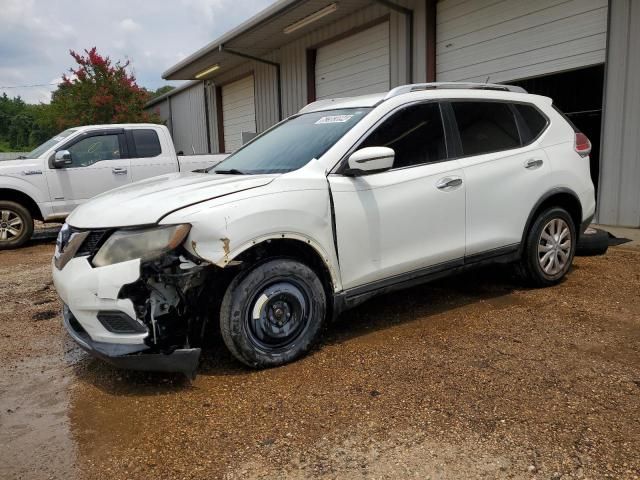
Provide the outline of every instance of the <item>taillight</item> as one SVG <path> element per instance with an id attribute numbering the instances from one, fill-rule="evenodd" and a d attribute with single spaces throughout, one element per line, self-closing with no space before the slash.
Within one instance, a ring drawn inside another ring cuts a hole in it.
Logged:
<path id="1" fill-rule="evenodd" d="M 575 150 L 581 157 L 585 157 L 589 155 L 591 151 L 592 147 L 591 143 L 586 135 L 580 132 L 575 132 Z"/>

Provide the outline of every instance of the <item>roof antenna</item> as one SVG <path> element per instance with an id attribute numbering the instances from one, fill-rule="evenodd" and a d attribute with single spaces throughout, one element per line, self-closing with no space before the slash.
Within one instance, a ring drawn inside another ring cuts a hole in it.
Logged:
<path id="1" fill-rule="evenodd" d="M 488 84 L 489 82 L 490 76 L 491 75 L 487 76 L 485 83 Z"/>

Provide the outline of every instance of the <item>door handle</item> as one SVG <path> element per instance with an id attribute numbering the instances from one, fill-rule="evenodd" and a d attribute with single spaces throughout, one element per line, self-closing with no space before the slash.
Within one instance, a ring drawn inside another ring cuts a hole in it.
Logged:
<path id="1" fill-rule="evenodd" d="M 543 164 L 543 160 L 541 159 L 530 159 L 525 162 L 525 168 L 530 169 L 536 169 L 542 166 Z"/>
<path id="2" fill-rule="evenodd" d="M 437 182 L 436 187 L 441 190 L 451 190 L 456 188 L 460 186 L 463 182 L 462 178 L 458 177 L 446 177 L 441 179 Z"/>
<path id="3" fill-rule="evenodd" d="M 116 168 L 112 168 L 112 173 L 115 175 L 126 175 L 127 173 L 127 168 L 117 167 Z"/>

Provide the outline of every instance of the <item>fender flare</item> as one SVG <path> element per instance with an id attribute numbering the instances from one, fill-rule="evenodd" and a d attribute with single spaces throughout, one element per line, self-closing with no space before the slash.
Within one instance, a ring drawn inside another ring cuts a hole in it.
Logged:
<path id="1" fill-rule="evenodd" d="M 42 203 L 39 199 L 38 190 L 21 178 L 7 175 L 0 176 L 0 192 L 4 190 L 7 191 L 13 191 L 30 199 L 38 210 L 41 217 L 44 217 L 40 204 Z"/>
<path id="2" fill-rule="evenodd" d="M 223 255 L 216 260 L 209 258 L 205 258 L 219 267 L 224 268 L 230 264 L 240 255 L 251 248 L 271 240 L 280 240 L 284 239 L 295 240 L 308 245 L 315 251 L 324 264 L 330 276 L 334 291 L 338 291 L 342 289 L 340 276 L 337 270 L 337 263 L 335 264 L 330 255 L 321 245 L 312 238 L 305 234 L 294 232 L 273 232 L 248 240 L 229 251 L 229 238 L 220 238 L 222 245 Z M 196 255 L 200 256 L 197 251 L 197 246 L 192 243 L 191 247 Z"/>
<path id="3" fill-rule="evenodd" d="M 580 223 L 582 220 L 582 205 L 578 196 L 572 189 L 565 187 L 555 187 L 543 194 L 534 205 L 528 216 L 521 236 L 520 248 L 519 249 L 521 254 L 524 249 L 525 241 L 531 225 L 535 219 L 535 214 L 544 202 L 556 195 L 561 194 L 567 194 L 574 198 L 577 203 L 580 207 Z M 576 229 L 580 229 L 580 224 L 576 225 Z"/>

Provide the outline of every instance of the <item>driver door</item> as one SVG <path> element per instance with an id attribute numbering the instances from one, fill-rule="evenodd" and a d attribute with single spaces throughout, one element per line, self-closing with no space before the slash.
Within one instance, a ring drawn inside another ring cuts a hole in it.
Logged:
<path id="1" fill-rule="evenodd" d="M 72 164 L 64 168 L 56 168 L 50 163 L 46 173 L 48 183 L 54 211 L 58 215 L 65 216 L 71 212 L 76 206 L 97 195 L 107 191 L 131 183 L 130 162 L 123 129 L 115 129 L 90 132 L 73 139 L 68 143 L 62 146 L 59 150 L 68 150 L 71 154 Z"/>
<path id="2" fill-rule="evenodd" d="M 458 161 L 448 159 L 447 148 L 439 103 L 429 102 L 406 106 L 392 114 L 374 129 L 357 148 L 384 146 L 395 150 L 394 166 L 391 170 L 359 176 L 347 176 L 337 173 L 328 175 L 334 204 L 338 254 L 342 284 L 345 289 L 356 288 L 366 290 L 428 274 L 452 266 L 462 265 L 465 251 L 465 196 L 464 173 Z"/>

